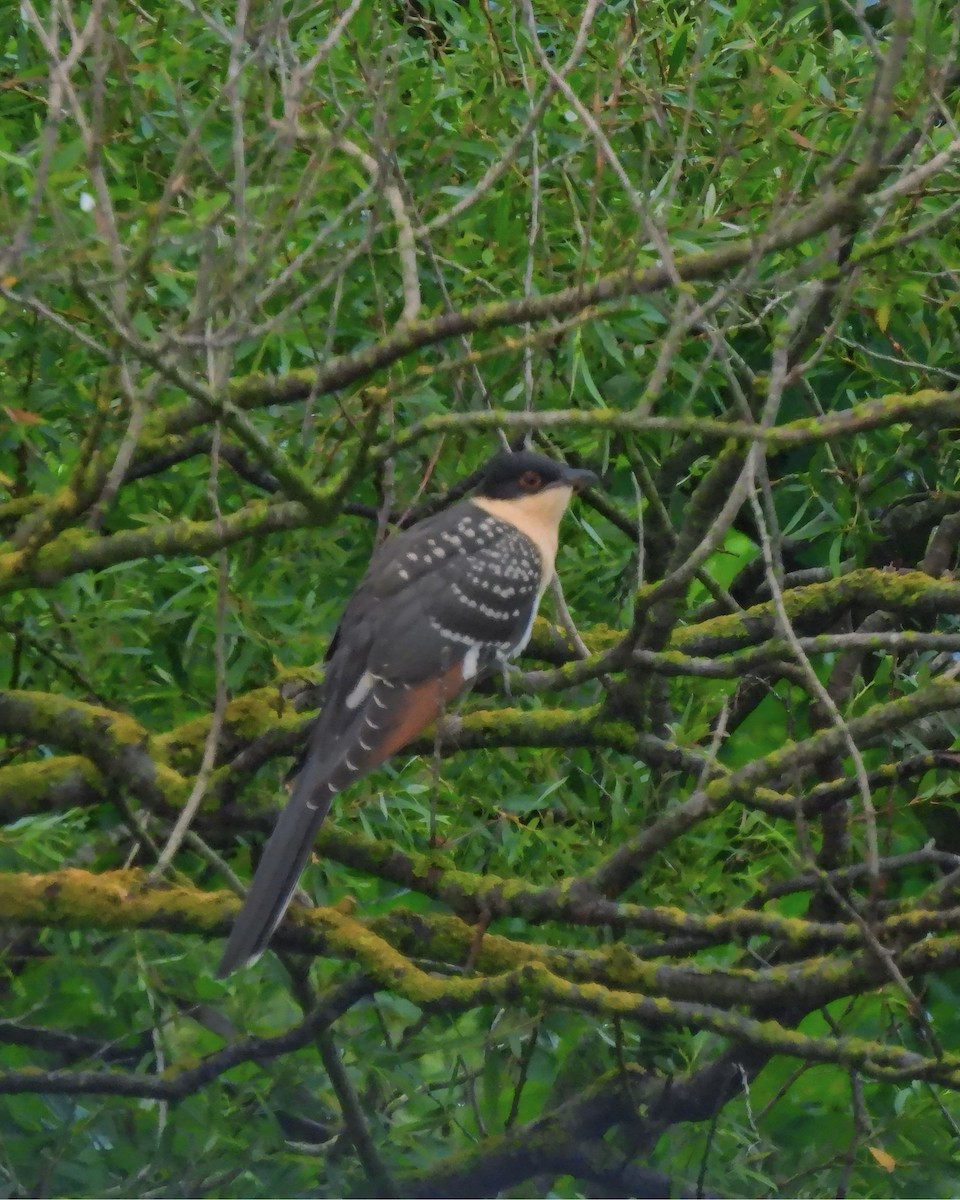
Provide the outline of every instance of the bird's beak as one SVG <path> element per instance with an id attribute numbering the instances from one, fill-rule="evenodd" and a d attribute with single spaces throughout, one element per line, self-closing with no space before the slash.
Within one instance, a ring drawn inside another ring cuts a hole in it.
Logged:
<path id="1" fill-rule="evenodd" d="M 599 483 L 599 477 L 595 472 L 585 469 L 566 467 L 558 483 L 562 485 L 571 487 L 574 492 L 579 492 L 589 486 Z"/>

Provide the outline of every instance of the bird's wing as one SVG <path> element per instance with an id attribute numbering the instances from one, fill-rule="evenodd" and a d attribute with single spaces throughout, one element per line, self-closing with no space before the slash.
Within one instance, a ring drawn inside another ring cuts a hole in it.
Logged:
<path id="1" fill-rule="evenodd" d="M 228 941 L 218 973 L 223 976 L 264 949 L 288 905 L 334 796 L 414 739 L 435 720 L 464 684 L 498 660 L 503 661 L 525 644 L 539 601 L 543 571 L 537 548 L 523 533 L 466 502 L 393 538 L 378 553 L 340 621 L 324 684 L 322 711 L 314 725 L 291 796 L 274 829 Z"/>

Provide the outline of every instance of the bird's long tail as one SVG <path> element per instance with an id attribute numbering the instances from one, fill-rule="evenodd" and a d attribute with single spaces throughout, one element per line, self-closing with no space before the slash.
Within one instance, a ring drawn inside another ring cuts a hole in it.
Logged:
<path id="1" fill-rule="evenodd" d="M 223 977 L 264 951 L 276 927 L 282 919 L 297 887 L 300 876 L 309 858 L 317 832 L 329 811 L 334 794 L 329 785 L 327 764 L 314 752 L 309 754 L 294 784 L 293 792 L 266 845 L 256 873 L 234 924 L 217 970 L 218 977 Z"/>
<path id="2" fill-rule="evenodd" d="M 263 952 L 289 905 L 319 829 L 335 796 L 420 734 L 443 710 L 444 704 L 462 687 L 462 671 L 459 663 L 443 674 L 413 687 L 395 684 L 377 677 L 370 677 L 370 691 L 354 712 L 345 731 L 333 737 L 330 731 L 344 714 L 324 712 L 314 729 L 304 764 L 294 784 L 292 795 L 265 847 L 261 861 L 229 937 L 217 973 L 221 978 Z"/>

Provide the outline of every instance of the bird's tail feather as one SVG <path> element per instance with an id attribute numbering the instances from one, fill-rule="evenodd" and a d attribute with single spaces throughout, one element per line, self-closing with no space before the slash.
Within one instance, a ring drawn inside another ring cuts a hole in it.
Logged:
<path id="1" fill-rule="evenodd" d="M 457 663 L 446 673 L 414 687 L 396 685 L 378 677 L 363 703 L 353 713 L 327 708 L 314 728 L 301 771 L 296 777 L 293 792 L 267 844 L 249 890 L 231 932 L 217 972 L 220 978 L 262 953 L 286 911 L 311 851 L 316 833 L 328 813 L 333 796 L 356 781 L 418 735 L 443 709 L 444 703 L 462 687 L 461 664 Z M 345 728 L 336 726 L 346 714 L 350 719 Z"/>
<path id="2" fill-rule="evenodd" d="M 334 793 L 327 785 L 328 768 L 321 755 L 309 754 L 301 772 L 296 779 L 291 797 L 281 814 L 265 848 L 253 880 L 232 929 L 216 974 L 221 978 L 262 953 L 286 911 L 311 852 L 316 834 L 329 810 Z"/>

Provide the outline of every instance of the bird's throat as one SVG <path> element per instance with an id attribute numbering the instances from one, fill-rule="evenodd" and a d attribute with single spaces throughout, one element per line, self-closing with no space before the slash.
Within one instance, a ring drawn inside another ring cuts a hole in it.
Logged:
<path id="1" fill-rule="evenodd" d="M 508 500 L 478 496 L 472 497 L 472 503 L 500 521 L 513 525 L 532 540 L 540 553 L 543 565 L 543 585 L 548 584 L 553 575 L 558 544 L 559 524 L 572 496 L 572 488 L 564 486 L 550 487 L 536 494 Z"/>

